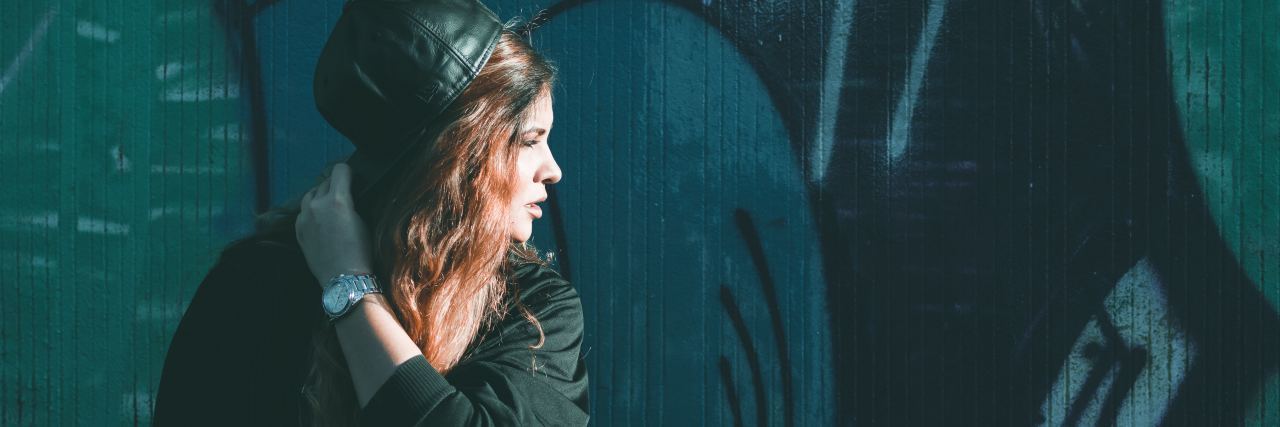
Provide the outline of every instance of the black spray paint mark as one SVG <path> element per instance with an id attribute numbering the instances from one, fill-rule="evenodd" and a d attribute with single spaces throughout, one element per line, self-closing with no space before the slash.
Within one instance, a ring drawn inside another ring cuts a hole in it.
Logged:
<path id="1" fill-rule="evenodd" d="M 268 127 L 261 66 L 256 44 L 254 20 L 258 14 L 279 1 L 277 0 L 263 0 L 250 5 L 241 1 L 221 0 L 213 3 L 214 15 L 224 29 L 228 46 L 234 50 L 238 47 L 238 57 L 241 68 L 241 81 L 247 81 L 250 116 L 250 152 L 255 184 L 255 213 L 262 213 L 269 209 L 271 204 L 268 150 Z"/>
<path id="2" fill-rule="evenodd" d="M 791 366 L 775 283 L 769 270 L 762 243 L 757 232 L 749 213 L 742 209 L 736 209 L 734 216 L 740 233 L 745 241 L 747 248 L 758 274 L 769 313 L 773 332 L 775 336 L 780 364 L 785 417 L 783 422 L 787 426 L 793 425 L 794 415 L 794 403 L 792 393 L 792 383 Z"/>
<path id="3" fill-rule="evenodd" d="M 749 365 L 756 402 L 758 425 L 762 426 L 767 425 L 767 415 L 765 410 L 767 406 L 759 358 L 744 320 L 728 286 L 722 285 L 720 294 L 722 303 L 738 336 Z"/>
<path id="4" fill-rule="evenodd" d="M 730 408 L 733 419 L 733 425 L 739 427 L 743 426 L 740 404 L 734 383 L 731 368 L 727 357 L 721 356 L 718 363 L 722 382 Z"/>

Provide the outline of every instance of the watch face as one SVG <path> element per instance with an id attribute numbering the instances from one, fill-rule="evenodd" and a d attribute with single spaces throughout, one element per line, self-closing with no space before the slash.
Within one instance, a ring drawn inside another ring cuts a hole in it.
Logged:
<path id="1" fill-rule="evenodd" d="M 323 302 L 325 310 L 331 315 L 335 315 L 342 312 L 350 300 L 353 290 L 348 281 L 343 280 L 336 283 L 329 288 L 325 290 L 323 297 Z"/>

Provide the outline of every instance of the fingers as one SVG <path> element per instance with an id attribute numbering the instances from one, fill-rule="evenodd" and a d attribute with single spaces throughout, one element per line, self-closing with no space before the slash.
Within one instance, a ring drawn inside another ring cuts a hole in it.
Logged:
<path id="1" fill-rule="evenodd" d="M 350 203 L 350 186 L 351 176 L 349 166 L 344 163 L 336 163 L 328 172 L 323 180 L 304 194 L 300 201 L 301 213 L 306 214 L 309 209 L 313 208 L 312 204 L 317 202 L 317 199 L 329 199 L 342 205 Z"/>
<path id="2" fill-rule="evenodd" d="M 305 211 L 309 204 L 310 200 L 314 197 L 316 190 L 318 186 L 310 188 L 301 198 L 300 205 Z"/>
<path id="3" fill-rule="evenodd" d="M 317 192 L 317 196 L 320 197 L 327 195 L 330 191 L 331 184 L 333 180 L 331 176 L 326 179 L 316 186 Z"/>
<path id="4" fill-rule="evenodd" d="M 345 201 L 350 199 L 350 183 L 351 179 L 349 166 L 344 163 L 337 163 L 334 166 L 329 177 L 330 186 L 329 191 L 333 192 L 335 197 Z"/>
<path id="5" fill-rule="evenodd" d="M 306 192 L 302 198 L 299 204 L 300 209 L 299 214 L 295 220 L 295 235 L 299 242 L 301 242 L 305 239 L 304 232 L 304 224 L 307 224 L 310 220 L 310 202 L 314 194 L 315 186 Z"/>

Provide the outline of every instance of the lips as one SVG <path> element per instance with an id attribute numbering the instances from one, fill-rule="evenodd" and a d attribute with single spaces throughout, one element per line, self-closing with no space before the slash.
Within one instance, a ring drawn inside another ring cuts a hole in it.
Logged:
<path id="1" fill-rule="evenodd" d="M 524 205 L 531 213 L 535 219 L 541 218 L 542 214 L 542 208 L 536 204 L 546 201 L 546 197 L 544 196 Z"/>
<path id="2" fill-rule="evenodd" d="M 536 204 L 531 203 L 524 206 L 529 209 L 529 210 L 535 219 L 541 218 L 542 214 L 541 208 Z"/>

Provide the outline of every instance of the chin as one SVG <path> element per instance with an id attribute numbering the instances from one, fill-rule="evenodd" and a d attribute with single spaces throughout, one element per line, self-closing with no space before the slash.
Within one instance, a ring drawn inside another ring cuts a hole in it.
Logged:
<path id="1" fill-rule="evenodd" d="M 531 227 L 526 228 L 524 227 L 516 227 L 517 229 L 512 231 L 511 237 L 513 241 L 522 243 L 528 241 L 531 236 Z"/>

